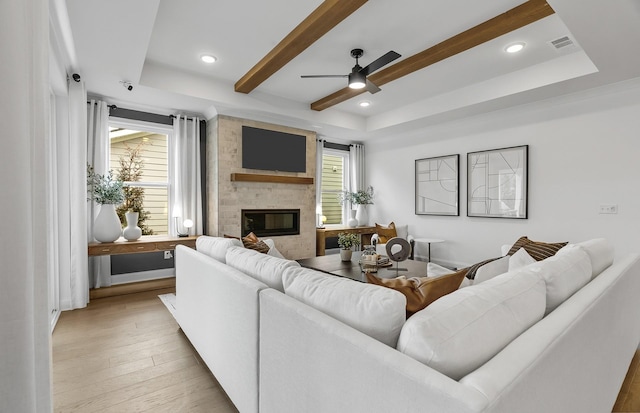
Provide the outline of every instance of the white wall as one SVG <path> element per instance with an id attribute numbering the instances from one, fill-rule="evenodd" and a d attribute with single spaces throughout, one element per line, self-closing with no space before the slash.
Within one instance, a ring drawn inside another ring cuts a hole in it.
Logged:
<path id="1" fill-rule="evenodd" d="M 446 239 L 445 243 L 432 245 L 432 260 L 445 264 L 461 265 L 500 255 L 500 245 L 512 243 L 521 235 L 528 235 L 530 239 L 552 242 L 559 241 L 577 242 L 596 237 L 605 237 L 612 242 L 618 255 L 633 251 L 640 252 L 640 170 L 638 166 L 640 154 L 640 79 L 574 95 L 432 127 L 420 135 L 400 140 L 393 137 L 367 144 L 366 159 L 368 183 L 374 186 L 376 193 L 375 203 L 370 210 L 371 219 L 379 223 L 409 223 L 411 235 Z M 529 144 L 529 219 L 524 220 L 466 217 L 466 156 L 467 152 Z M 415 159 L 460 153 L 460 217 L 414 215 L 414 163 Z M 620 212 L 616 215 L 598 214 L 599 204 L 617 204 Z M 415 253 L 426 258 L 426 247 L 418 246 Z"/>
<path id="2" fill-rule="evenodd" d="M 0 88 L 2 95 L 0 102 L 0 121 L 2 125 L 2 150 L 0 154 L 1 197 L 0 202 L 0 233 L 3 241 L 0 256 L 2 286 L 0 293 L 0 412 L 52 412 L 50 384 L 51 351 L 48 308 L 47 239 L 45 150 L 47 141 L 49 101 L 48 62 L 48 9 L 46 0 L 3 1 L 0 16 L 0 47 L 3 63 L 0 67 Z"/>

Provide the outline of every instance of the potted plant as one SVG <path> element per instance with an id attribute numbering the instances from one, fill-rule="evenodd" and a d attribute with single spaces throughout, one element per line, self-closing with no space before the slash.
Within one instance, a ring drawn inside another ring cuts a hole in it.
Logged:
<path id="1" fill-rule="evenodd" d="M 349 202 L 353 205 L 356 205 L 356 213 L 354 217 L 356 221 L 355 225 L 350 222 L 348 226 L 368 225 L 368 214 L 366 210 L 366 205 L 373 204 L 374 191 L 372 186 L 368 186 L 366 189 L 353 192 L 345 190 L 339 194 L 339 201 L 342 206 L 345 202 Z"/>
<path id="2" fill-rule="evenodd" d="M 358 235 L 353 233 L 338 233 L 338 244 L 340 248 L 340 255 L 342 261 L 350 261 L 352 257 L 352 247 L 360 245 L 360 239 Z"/>
<path id="3" fill-rule="evenodd" d="M 123 181 L 119 179 L 114 178 L 111 170 L 105 175 L 97 174 L 91 166 L 87 164 L 87 184 L 88 200 L 94 201 L 100 205 L 100 210 L 94 221 L 93 235 L 96 240 L 100 242 L 112 242 L 119 238 L 122 232 L 122 226 L 114 207 L 124 201 Z"/>

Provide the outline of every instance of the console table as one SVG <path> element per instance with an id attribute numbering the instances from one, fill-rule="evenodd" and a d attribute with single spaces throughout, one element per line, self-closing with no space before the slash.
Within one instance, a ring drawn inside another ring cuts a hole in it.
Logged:
<path id="1" fill-rule="evenodd" d="M 175 249 L 176 245 L 184 245 L 194 249 L 198 236 L 176 237 L 165 235 L 145 235 L 134 241 L 128 241 L 122 237 L 113 242 L 107 243 L 103 243 L 93 242 L 88 244 L 88 255 L 93 256 L 110 255 L 155 252 Z"/>
<path id="2" fill-rule="evenodd" d="M 376 227 L 366 226 L 353 227 L 343 226 L 329 226 L 331 227 L 320 228 L 316 228 L 316 256 L 325 256 L 325 246 L 326 238 L 331 237 L 335 237 L 340 233 L 352 233 L 361 235 L 361 245 L 367 245 L 371 244 L 371 236 L 376 233 Z"/>

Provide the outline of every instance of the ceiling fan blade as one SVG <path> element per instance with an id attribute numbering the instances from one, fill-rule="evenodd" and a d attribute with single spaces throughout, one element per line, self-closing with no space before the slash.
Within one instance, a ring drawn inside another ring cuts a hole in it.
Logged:
<path id="1" fill-rule="evenodd" d="M 348 75 L 301 75 L 301 78 L 343 78 L 348 77 Z"/>
<path id="2" fill-rule="evenodd" d="M 374 94 L 382 90 L 376 85 L 372 82 L 367 79 L 366 82 L 366 88 L 369 93 Z"/>
<path id="3" fill-rule="evenodd" d="M 367 66 L 360 70 L 360 72 L 367 76 L 377 70 L 400 57 L 401 55 L 394 51 L 390 51 L 384 55 L 371 63 Z"/>

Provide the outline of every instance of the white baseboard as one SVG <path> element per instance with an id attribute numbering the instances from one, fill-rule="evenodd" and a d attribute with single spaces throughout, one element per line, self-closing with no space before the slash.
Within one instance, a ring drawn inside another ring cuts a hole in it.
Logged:
<path id="1" fill-rule="evenodd" d="M 56 310 L 55 311 L 55 312 L 52 319 L 51 320 L 50 331 L 52 334 L 58 321 L 60 316 L 61 311 L 60 309 Z"/>
<path id="2" fill-rule="evenodd" d="M 129 283 L 136 282 L 153 280 L 158 279 L 175 277 L 175 268 L 165 268 L 167 269 L 162 269 L 147 271 L 135 272 L 123 274 L 111 275 L 111 285 L 116 285 Z"/>

